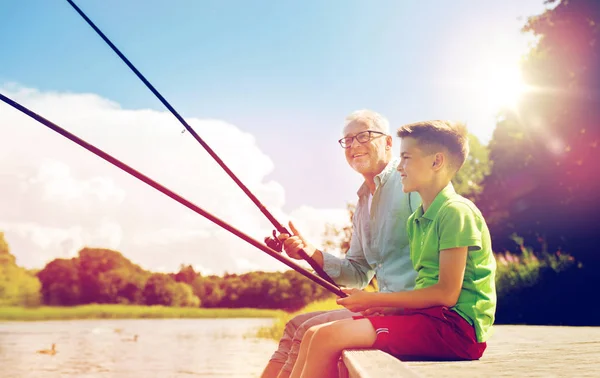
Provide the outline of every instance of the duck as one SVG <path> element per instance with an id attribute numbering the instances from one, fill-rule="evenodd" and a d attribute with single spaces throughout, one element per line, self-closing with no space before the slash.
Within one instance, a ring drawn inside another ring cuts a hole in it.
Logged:
<path id="1" fill-rule="evenodd" d="M 51 349 L 45 349 L 39 350 L 35 353 L 41 354 L 54 355 L 57 353 L 56 349 L 56 345 L 54 342 L 51 346 Z"/>
<path id="2" fill-rule="evenodd" d="M 131 338 L 123 339 L 123 341 L 136 342 L 137 342 L 138 338 L 138 335 L 136 334 Z"/>

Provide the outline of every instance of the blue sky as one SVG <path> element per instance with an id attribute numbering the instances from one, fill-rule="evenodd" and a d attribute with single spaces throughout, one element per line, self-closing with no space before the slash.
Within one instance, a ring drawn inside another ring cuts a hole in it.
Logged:
<path id="1" fill-rule="evenodd" d="M 467 102 L 472 98 L 446 82 L 462 79 L 478 64 L 506 58 L 520 49 L 519 29 L 528 16 L 543 11 L 542 0 L 486 1 L 305 1 L 109 1 L 78 1 L 79 5 L 183 116 L 223 119 L 253 133 L 261 147 L 277 161 L 273 177 L 289 179 L 293 176 L 283 168 L 292 169 L 299 156 L 311 160 L 306 152 L 332 147 L 344 115 L 358 108 L 372 108 L 386 115 L 395 125 L 427 118 L 448 118 L 466 120 L 482 139 L 489 139 L 492 120 L 474 109 L 483 105 Z M 159 102 L 65 1 L 30 0 L 23 2 L 1 0 L 0 5 L 0 41 L 4 56 L 0 64 L 0 82 L 14 82 L 42 90 L 95 93 L 117 102 L 125 108 L 164 109 Z"/>
<path id="2" fill-rule="evenodd" d="M 341 208 L 354 199 L 360 179 L 346 164 L 338 142 L 344 117 L 354 109 L 371 108 L 390 118 L 392 130 L 404 123 L 436 118 L 466 121 L 471 131 L 486 143 L 490 139 L 499 105 L 495 88 L 510 80 L 528 41 L 519 31 L 529 16 L 543 12 L 543 0 L 472 1 L 355 1 L 351 0 L 259 1 L 97 1 L 75 1 L 164 96 L 185 118 L 222 120 L 253 136 L 257 148 L 273 161 L 272 167 L 262 181 L 274 180 L 286 190 L 282 210 L 288 213 L 301 206 L 320 208 Z M 0 88 L 14 85 L 47 93 L 93 94 L 131 110 L 149 109 L 161 112 L 167 110 L 64 0 L 0 0 Z M 144 137 L 121 136 L 135 149 Z M 183 127 L 173 126 L 172 135 L 192 139 L 179 133 Z M 15 129 L 5 128 L 0 137 L 10 138 Z M 188 159 L 172 163 L 186 167 Z M 223 134 L 224 144 L 233 143 Z"/>

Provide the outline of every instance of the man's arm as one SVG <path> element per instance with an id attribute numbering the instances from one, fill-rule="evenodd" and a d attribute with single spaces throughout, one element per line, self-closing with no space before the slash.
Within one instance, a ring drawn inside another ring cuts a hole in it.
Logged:
<path id="1" fill-rule="evenodd" d="M 323 253 L 324 267 L 325 272 L 334 278 L 337 284 L 348 287 L 363 288 L 367 286 L 373 277 L 375 273 L 367 261 L 357 232 L 353 222 L 353 230 L 350 242 L 350 246 L 346 254 L 343 258 L 339 258 L 327 253 Z"/>
<path id="2" fill-rule="evenodd" d="M 344 258 L 339 258 L 317 249 L 303 237 L 295 227 L 291 221 L 289 225 L 294 235 L 280 234 L 278 237 L 283 243 L 284 250 L 289 256 L 295 259 L 301 259 L 298 253 L 300 249 L 304 250 L 309 256 L 311 256 L 338 285 L 361 288 L 366 287 L 374 275 L 374 272 L 366 260 L 360 241 L 357 236 L 356 230 L 354 224 L 349 249 Z"/>
<path id="3" fill-rule="evenodd" d="M 440 270 L 438 283 L 426 288 L 400 292 L 388 293 L 371 293 L 353 289 L 347 291 L 349 297 L 337 299 L 337 303 L 344 306 L 350 310 L 356 312 L 363 311 L 373 307 L 420 308 L 426 308 L 434 306 L 444 306 L 451 307 L 456 304 L 460 295 L 465 270 L 468 251 L 468 247 L 458 247 L 440 251 L 439 264 Z"/>

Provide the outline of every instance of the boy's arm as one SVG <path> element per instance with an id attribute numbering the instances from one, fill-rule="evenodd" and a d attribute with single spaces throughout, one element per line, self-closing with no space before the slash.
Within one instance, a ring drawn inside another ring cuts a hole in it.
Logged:
<path id="1" fill-rule="evenodd" d="M 444 306 L 451 307 L 455 305 L 459 297 L 463 281 L 468 251 L 468 247 L 457 247 L 440 251 L 439 260 L 439 278 L 437 283 L 426 288 L 400 292 L 388 293 L 380 293 L 364 292 L 356 289 L 344 290 L 350 296 L 338 299 L 337 303 L 355 312 L 364 311 L 369 308 L 378 307 L 415 308 L 426 308 L 434 306 Z"/>

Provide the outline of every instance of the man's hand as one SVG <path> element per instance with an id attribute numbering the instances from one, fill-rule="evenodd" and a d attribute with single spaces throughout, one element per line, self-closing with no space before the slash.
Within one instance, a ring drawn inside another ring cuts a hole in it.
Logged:
<path id="1" fill-rule="evenodd" d="M 337 304 L 341 305 L 353 312 L 362 312 L 375 307 L 380 308 L 373 303 L 374 297 L 377 293 L 372 292 L 368 292 L 356 289 L 346 289 L 342 288 L 342 291 L 348 295 L 347 297 L 343 298 L 339 298 L 336 300 Z"/>
<path id="2" fill-rule="evenodd" d="M 304 250 L 310 258 L 315 253 L 316 249 L 314 246 L 307 242 L 297 230 L 294 226 L 290 220 L 289 225 L 291 231 L 294 233 L 294 237 L 284 233 L 278 235 L 278 239 L 283 243 L 283 247 L 288 256 L 295 259 L 303 259 L 298 253 L 300 250 Z"/>

